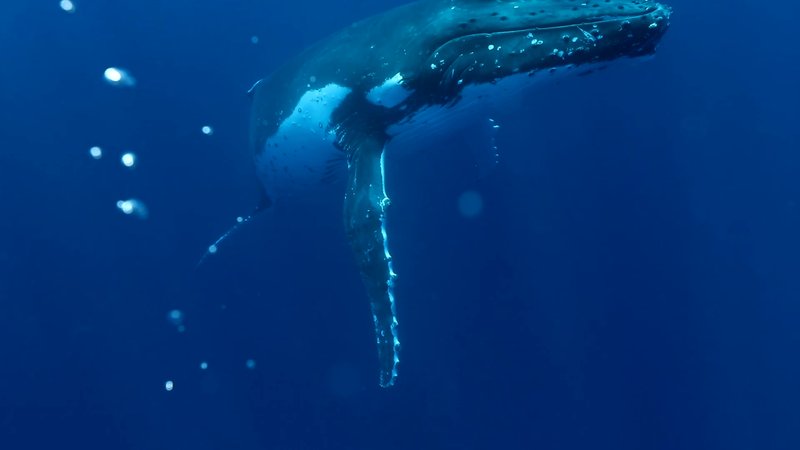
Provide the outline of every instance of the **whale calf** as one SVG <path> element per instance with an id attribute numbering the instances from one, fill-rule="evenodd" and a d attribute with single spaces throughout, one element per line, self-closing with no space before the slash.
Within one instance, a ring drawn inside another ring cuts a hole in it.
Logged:
<path id="1" fill-rule="evenodd" d="M 386 152 L 409 150 L 397 147 L 406 133 L 435 133 L 436 123 L 472 111 L 480 115 L 482 102 L 503 95 L 511 95 L 554 73 L 581 73 L 614 60 L 652 54 L 668 27 L 671 8 L 649 0 L 424 0 L 405 5 L 356 23 L 319 42 L 255 84 L 252 89 L 251 140 L 257 170 L 265 191 L 263 207 L 290 197 L 292 193 L 326 188 L 326 181 L 340 171 L 346 179 L 343 195 L 344 227 L 371 306 L 377 342 L 380 386 L 389 387 L 396 381 L 399 345 L 393 288 L 396 277 L 387 240 L 386 216 L 390 203 L 384 184 Z"/>

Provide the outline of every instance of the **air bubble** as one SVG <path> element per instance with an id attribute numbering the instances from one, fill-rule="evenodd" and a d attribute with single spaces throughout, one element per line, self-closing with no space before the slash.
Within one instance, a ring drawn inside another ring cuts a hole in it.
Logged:
<path id="1" fill-rule="evenodd" d="M 212 127 L 207 125 L 205 126 L 203 126 L 201 130 L 203 134 L 208 135 L 212 135 L 214 131 Z"/>
<path id="2" fill-rule="evenodd" d="M 108 67 L 104 72 L 104 78 L 110 85 L 118 87 L 131 87 L 135 86 L 136 82 L 135 78 L 126 70 L 121 68 L 113 67 Z"/>
<path id="3" fill-rule="evenodd" d="M 175 309 L 168 312 L 167 317 L 168 322 L 172 325 L 175 326 L 178 332 L 182 332 L 185 331 L 184 319 L 185 315 L 180 309 Z"/>
<path id="4" fill-rule="evenodd" d="M 137 158 L 135 154 L 131 152 L 126 152 L 128 153 L 123 154 L 120 159 L 122 164 L 126 167 L 131 168 L 135 167 L 137 160 Z"/>
<path id="5" fill-rule="evenodd" d="M 116 206 L 123 214 L 128 215 L 132 215 L 137 217 L 141 219 L 147 219 L 149 215 L 149 212 L 146 206 L 140 200 L 134 199 L 129 199 L 127 200 L 121 200 L 117 201 Z"/>
<path id="6" fill-rule="evenodd" d="M 89 149 L 89 153 L 91 157 L 97 160 L 102 158 L 102 150 L 99 146 L 94 146 Z"/>
<path id="7" fill-rule="evenodd" d="M 61 0 L 59 4 L 62 10 L 69 13 L 74 13 L 75 11 L 75 7 L 74 3 L 70 0 Z"/>

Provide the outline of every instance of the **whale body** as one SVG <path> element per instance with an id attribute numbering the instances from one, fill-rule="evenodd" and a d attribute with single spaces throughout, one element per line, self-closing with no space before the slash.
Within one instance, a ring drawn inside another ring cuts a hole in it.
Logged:
<path id="1" fill-rule="evenodd" d="M 436 132 L 437 124 L 470 111 L 480 113 L 482 103 L 498 96 L 510 96 L 555 73 L 583 73 L 589 68 L 616 60 L 652 54 L 667 29 L 671 8 L 649 0 L 426 0 L 411 3 L 354 24 L 312 46 L 252 87 L 251 142 L 256 166 L 266 194 L 262 205 L 291 200 L 294 193 L 330 188 L 326 181 L 345 171 L 343 214 L 346 233 L 365 286 L 374 321 L 379 363 L 379 385 L 392 386 L 396 381 L 399 345 L 393 288 L 395 280 L 385 223 L 390 201 L 384 187 L 384 153 L 410 150 L 397 147 L 405 134 Z"/>

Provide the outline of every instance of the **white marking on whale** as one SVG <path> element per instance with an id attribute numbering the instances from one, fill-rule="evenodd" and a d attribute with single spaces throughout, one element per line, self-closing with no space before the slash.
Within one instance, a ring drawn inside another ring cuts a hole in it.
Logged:
<path id="1" fill-rule="evenodd" d="M 374 104 L 383 106 L 388 108 L 392 108 L 398 105 L 407 99 L 413 92 L 403 86 L 404 77 L 399 72 L 392 77 L 387 79 L 384 83 L 373 88 L 366 95 L 367 100 Z"/>
<path id="2" fill-rule="evenodd" d="M 333 144 L 337 130 L 331 128 L 330 123 L 332 113 L 351 92 L 350 88 L 331 83 L 319 89 L 307 91 L 299 100 L 292 112 L 280 125 L 276 133 L 265 142 L 265 149 L 257 159 L 257 167 L 262 176 L 270 180 L 269 187 L 278 192 L 267 192 L 278 196 L 318 185 L 325 174 L 331 160 L 342 157 L 342 153 Z"/>

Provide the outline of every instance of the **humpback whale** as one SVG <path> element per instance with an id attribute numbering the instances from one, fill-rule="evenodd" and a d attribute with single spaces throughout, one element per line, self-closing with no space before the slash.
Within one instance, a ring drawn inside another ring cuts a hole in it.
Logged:
<path id="1" fill-rule="evenodd" d="M 406 133 L 435 132 L 436 123 L 469 111 L 481 112 L 481 102 L 503 95 L 511 95 L 555 72 L 582 73 L 613 60 L 652 54 L 667 29 L 671 8 L 649 0 L 420 0 L 358 22 L 313 45 L 252 87 L 251 142 L 255 162 L 265 193 L 262 208 L 298 192 L 330 188 L 325 182 L 339 169 L 346 180 L 343 195 L 344 228 L 370 303 L 377 343 L 380 386 L 389 387 L 396 382 L 399 346 L 393 288 L 396 278 L 387 241 L 386 216 L 390 203 L 384 184 L 384 154 L 409 149 L 397 148 Z"/>

